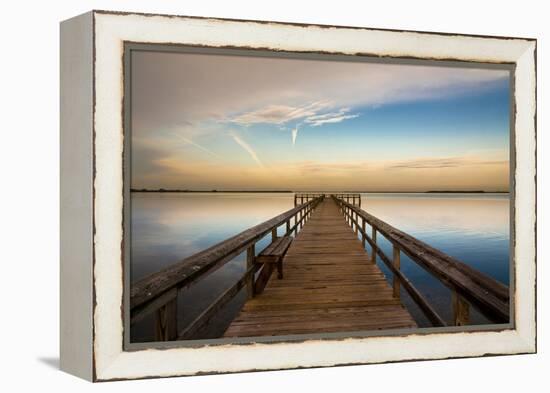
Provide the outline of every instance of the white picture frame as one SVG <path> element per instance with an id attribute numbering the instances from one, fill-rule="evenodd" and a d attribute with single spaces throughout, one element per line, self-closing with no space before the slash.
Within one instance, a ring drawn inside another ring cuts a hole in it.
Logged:
<path id="1" fill-rule="evenodd" d="M 322 26 L 175 16 L 92 11 L 61 23 L 61 369 L 91 381 L 98 381 L 281 369 L 528 353 L 536 351 L 536 39 L 489 37 L 348 27 Z M 129 349 L 124 346 L 124 170 L 124 43 L 162 44 L 325 54 L 508 64 L 514 67 L 513 77 L 515 106 L 513 147 L 515 165 L 513 177 L 514 218 L 513 323 L 505 330 L 436 332 L 421 334 L 301 340 L 296 342 L 227 343 L 207 346 Z"/>

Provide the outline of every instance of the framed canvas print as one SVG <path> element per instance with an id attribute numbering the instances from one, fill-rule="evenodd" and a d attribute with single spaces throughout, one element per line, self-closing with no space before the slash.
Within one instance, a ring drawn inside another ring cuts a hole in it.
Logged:
<path id="1" fill-rule="evenodd" d="M 61 23 L 61 369 L 93 381 L 173 376 L 526 353 L 536 352 L 536 43 L 535 39 L 451 34 L 94 11 Z"/>

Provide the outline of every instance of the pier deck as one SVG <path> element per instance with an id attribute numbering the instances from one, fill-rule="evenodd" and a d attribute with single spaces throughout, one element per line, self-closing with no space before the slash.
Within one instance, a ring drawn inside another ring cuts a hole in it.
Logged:
<path id="1" fill-rule="evenodd" d="M 224 337 L 244 337 L 338 332 L 416 327 L 416 323 L 397 297 L 393 297 L 393 291 L 380 270 L 372 261 L 356 234 L 348 224 L 335 202 L 328 198 L 321 202 L 292 243 L 283 261 L 284 279 L 279 279 L 273 274 L 262 293 L 248 300 L 238 315 L 225 332 Z"/>

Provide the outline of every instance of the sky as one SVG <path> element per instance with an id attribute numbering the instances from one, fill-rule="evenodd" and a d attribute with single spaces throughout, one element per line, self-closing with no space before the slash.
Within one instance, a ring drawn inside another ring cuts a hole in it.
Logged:
<path id="1" fill-rule="evenodd" d="M 436 190 L 458 190 L 507 191 L 509 187 L 509 72 L 504 70 L 323 60 L 139 51 L 132 54 L 131 106 L 131 188 L 209 190 L 379 191 L 414 192 Z"/>

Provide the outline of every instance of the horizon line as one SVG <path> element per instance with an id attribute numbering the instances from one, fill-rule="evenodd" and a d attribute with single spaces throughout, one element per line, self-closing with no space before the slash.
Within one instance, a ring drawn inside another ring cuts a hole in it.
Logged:
<path id="1" fill-rule="evenodd" d="M 240 190 L 234 189 L 230 190 L 220 189 L 196 190 L 192 189 L 150 188 L 130 188 L 130 192 L 169 192 L 192 193 L 274 193 L 324 193 L 328 194 L 335 193 L 510 193 L 510 190 L 481 190 L 477 189 L 467 190 L 418 190 L 414 191 L 400 190 L 369 190 L 333 190 L 329 191 L 311 190 L 267 190 L 263 189 L 255 190 Z"/>

